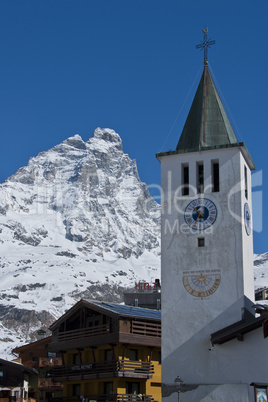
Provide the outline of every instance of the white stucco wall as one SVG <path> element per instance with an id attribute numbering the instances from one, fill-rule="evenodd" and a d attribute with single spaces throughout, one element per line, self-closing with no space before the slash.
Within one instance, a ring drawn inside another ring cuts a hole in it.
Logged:
<path id="1" fill-rule="evenodd" d="M 224 394 L 238 391 L 243 397 L 234 401 L 246 401 L 245 396 L 252 392 L 252 387 L 248 388 L 248 383 L 256 379 L 241 374 L 250 363 L 245 348 L 239 355 L 238 366 L 235 359 L 238 349 L 227 346 L 213 348 L 210 352 L 210 334 L 241 319 L 244 305 L 244 294 L 253 301 L 254 297 L 253 253 L 252 231 L 248 237 L 244 224 L 244 202 L 248 203 L 252 211 L 250 170 L 248 167 L 248 199 L 245 199 L 244 184 L 244 167 L 246 163 L 238 147 L 218 150 L 172 155 L 161 157 L 162 217 L 161 283 L 162 287 L 162 384 L 172 384 L 176 376 L 180 376 L 185 383 L 212 384 L 236 384 L 224 388 Z M 184 220 L 184 210 L 191 200 L 200 196 L 196 192 L 196 162 L 204 162 L 204 197 L 214 202 L 217 208 L 217 218 L 214 224 L 204 231 L 191 230 Z M 182 278 L 188 275 L 199 273 L 201 271 L 208 272 L 212 275 L 220 275 L 220 283 L 216 291 L 207 297 L 195 297 L 186 291 Z M 211 183 L 211 160 L 218 160 L 220 167 L 220 192 L 212 192 Z M 189 164 L 190 196 L 181 196 L 182 164 Z M 209 393 L 212 399 L 184 399 L 188 393 L 181 394 L 181 401 L 217 400 L 217 385 Z M 190 392 L 195 394 L 194 398 L 204 398 L 204 386 Z M 197 237 L 205 237 L 205 247 L 197 247 Z M 178 397 L 174 395 L 166 399 Z"/>
<path id="2" fill-rule="evenodd" d="M 249 385 L 253 382 L 262 383 L 267 383 L 267 374 L 265 357 L 268 352 L 268 340 L 263 338 L 263 330 L 260 328 L 244 335 L 244 341 L 233 340 L 221 345 L 216 345 L 211 350 L 204 347 L 202 353 L 203 358 L 206 362 L 207 369 L 203 370 L 202 363 L 199 358 L 198 343 L 198 339 L 195 347 L 195 338 L 191 339 L 193 350 L 196 354 L 196 359 L 193 361 L 190 360 L 191 353 L 188 349 L 188 345 L 184 345 L 184 349 L 183 353 L 189 353 L 189 361 L 184 361 L 184 367 L 177 368 L 182 372 L 181 377 L 185 384 L 202 384 L 193 391 L 186 392 L 182 392 L 180 396 L 181 401 L 193 402 L 206 401 L 237 401 L 245 402 L 254 400 L 254 387 Z M 169 370 L 169 379 L 167 384 L 174 385 L 174 380 L 177 374 L 177 370 Z M 173 392 L 166 400 L 171 401 L 177 401 L 177 393 Z M 173 362 L 168 359 L 168 367 L 172 366 Z M 201 385 L 203 384 L 212 384 L 210 385 Z M 223 388 L 221 384 L 225 384 Z"/>

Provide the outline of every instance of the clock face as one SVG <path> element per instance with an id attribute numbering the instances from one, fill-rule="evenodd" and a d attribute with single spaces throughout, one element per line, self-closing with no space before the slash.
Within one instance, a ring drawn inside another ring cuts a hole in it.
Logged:
<path id="1" fill-rule="evenodd" d="M 245 229 L 248 236 L 250 235 L 251 231 L 251 216 L 250 209 L 248 203 L 245 203 L 244 208 L 244 217 Z"/>
<path id="2" fill-rule="evenodd" d="M 195 297 L 199 297 L 203 298 L 212 295 L 216 291 L 220 284 L 221 279 L 220 270 L 214 270 L 212 271 L 208 270 L 198 271 L 184 272 L 183 277 L 183 284 L 185 288 L 188 293 Z"/>
<path id="3" fill-rule="evenodd" d="M 192 229 L 197 230 L 202 230 L 206 229 L 212 225 L 216 221 L 217 213 L 217 209 L 215 204 L 210 200 L 206 198 L 199 198 L 190 202 L 185 209 L 184 217 L 186 222 Z"/>

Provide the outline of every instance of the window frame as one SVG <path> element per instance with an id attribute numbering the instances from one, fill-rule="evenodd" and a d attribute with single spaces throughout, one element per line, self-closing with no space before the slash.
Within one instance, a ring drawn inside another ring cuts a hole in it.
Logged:
<path id="1" fill-rule="evenodd" d="M 211 168 L 212 188 L 212 192 L 219 192 L 220 190 L 220 171 L 219 160 L 212 160 L 211 163 Z M 216 173 L 215 171 L 216 169 Z"/>
<path id="2" fill-rule="evenodd" d="M 189 172 L 190 174 L 189 164 L 187 163 L 183 163 L 181 166 L 181 172 L 182 192 L 182 196 L 186 196 L 189 195 Z"/>
<path id="3" fill-rule="evenodd" d="M 204 192 L 204 163 L 203 161 L 199 161 L 197 162 L 196 163 L 196 185 L 197 193 L 199 194 L 203 194 Z"/>

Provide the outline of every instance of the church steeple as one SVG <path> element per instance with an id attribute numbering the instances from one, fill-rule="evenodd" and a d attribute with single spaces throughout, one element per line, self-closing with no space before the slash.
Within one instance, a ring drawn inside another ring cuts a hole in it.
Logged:
<path id="1" fill-rule="evenodd" d="M 226 113 L 209 71 L 209 67 L 205 64 L 204 70 L 196 93 L 179 141 L 176 150 L 182 152 L 203 150 L 201 148 L 223 146 L 231 144 L 239 144 Z"/>
<path id="2" fill-rule="evenodd" d="M 161 164 L 161 246 L 162 322 L 162 394 L 164 402 L 173 402 L 177 400 L 177 378 L 173 380 L 176 374 L 182 379 L 184 390 L 182 401 L 242 400 L 247 401 L 254 399 L 253 392 L 249 391 L 252 380 L 250 375 L 241 380 L 241 371 L 245 365 L 251 366 L 252 359 L 248 357 L 248 348 L 252 346 L 252 352 L 260 341 L 259 334 L 249 339 L 250 345 L 241 346 L 244 342 L 235 343 L 234 339 L 229 347 L 210 346 L 210 341 L 219 340 L 226 329 L 235 328 L 248 320 L 252 326 L 255 312 L 252 308 L 254 301 L 253 238 L 251 214 L 252 207 L 251 171 L 255 166 L 243 142 L 238 142 L 211 77 L 206 54 L 204 58 L 204 70 L 176 150 L 158 153 L 157 157 Z M 230 367 L 230 357 L 234 350 L 239 354 L 240 369 Z M 200 48 L 206 50 L 211 41 L 204 40 Z M 262 375 L 263 370 L 258 371 L 257 360 L 255 369 L 252 373 L 258 372 Z"/>
<path id="3" fill-rule="evenodd" d="M 155 155 L 159 159 L 164 156 L 195 152 L 237 147 L 240 149 L 251 170 L 255 169 L 254 163 L 244 143 L 238 141 L 227 115 L 210 73 L 208 65 L 208 49 L 211 45 L 215 44 L 215 40 L 210 40 L 207 35 L 208 30 L 206 27 L 203 31 L 204 37 L 202 42 L 195 47 L 204 51 L 204 70 L 200 81 L 191 107 L 175 151 L 160 152 Z"/>

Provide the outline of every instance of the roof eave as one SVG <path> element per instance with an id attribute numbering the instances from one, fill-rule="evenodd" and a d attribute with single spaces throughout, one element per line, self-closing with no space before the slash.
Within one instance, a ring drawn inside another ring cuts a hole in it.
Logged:
<path id="1" fill-rule="evenodd" d="M 84 299 L 82 299 L 78 302 L 62 316 L 48 328 L 52 331 L 57 327 L 64 321 L 69 317 L 78 309 L 83 305 L 93 310 L 111 317 L 120 319 L 121 318 L 130 318 L 151 321 L 157 321 L 157 322 L 161 321 L 161 318 L 147 317 L 142 317 L 138 315 L 130 315 L 126 314 L 118 313 L 109 308 L 108 306 L 102 305 L 101 306 L 93 301 L 89 301 Z"/>
<path id="2" fill-rule="evenodd" d="M 119 315 L 109 310 L 109 314 L 108 314 L 108 310 L 96 304 L 94 304 L 94 301 L 90 301 L 83 299 L 81 299 L 63 315 L 48 328 L 52 331 L 59 325 L 69 317 L 78 309 L 83 305 L 87 307 L 100 313 L 105 313 L 108 315 L 113 317 L 117 317 Z"/>
<path id="3" fill-rule="evenodd" d="M 248 165 L 251 170 L 255 170 L 256 168 L 256 167 L 248 150 L 244 143 L 240 143 L 244 145 L 241 145 L 241 151 L 245 159 L 248 164 Z"/>
<path id="4" fill-rule="evenodd" d="M 161 157 L 174 155 L 181 154 L 197 152 L 213 150 L 217 150 L 230 148 L 239 147 L 241 151 L 251 170 L 255 170 L 255 165 L 244 143 L 245 142 L 239 142 L 237 143 L 228 144 L 222 145 L 217 145 L 213 146 L 196 148 L 179 150 L 171 151 L 156 153 L 156 157 L 161 163 Z"/>
<path id="5" fill-rule="evenodd" d="M 216 344 L 222 344 L 234 339 L 238 338 L 241 334 L 242 336 L 245 334 L 259 328 L 263 326 L 264 321 L 268 319 L 268 314 L 267 314 L 248 322 L 244 320 L 236 322 L 236 323 L 222 329 L 212 334 L 211 335 L 211 343 L 215 345 Z"/>
<path id="6" fill-rule="evenodd" d="M 109 305 L 106 306 L 105 303 L 101 306 L 98 307 L 104 311 L 107 315 L 112 315 L 112 314 L 119 319 L 130 318 L 142 320 L 147 321 L 161 321 L 161 318 L 149 317 L 144 317 L 137 314 L 138 315 L 133 314 L 129 315 L 129 314 L 118 313 L 109 308 Z M 150 312 L 153 309 L 149 309 Z M 93 303 L 95 306 L 94 302 Z M 109 311 L 109 314 L 108 313 Z"/>
<path id="7" fill-rule="evenodd" d="M 33 342 L 31 342 L 27 344 L 17 347 L 16 346 L 13 350 L 12 348 L 12 352 L 17 353 L 24 350 L 27 350 L 28 348 L 37 344 L 40 344 L 48 342 L 49 344 L 50 340 L 51 342 L 52 336 L 50 335 L 46 337 Z"/>
<path id="8" fill-rule="evenodd" d="M 20 363 L 15 362 L 6 360 L 0 358 L 0 365 L 6 365 L 11 367 L 16 368 L 24 372 L 31 374 L 38 374 L 38 372 L 35 368 L 26 366 Z"/>

